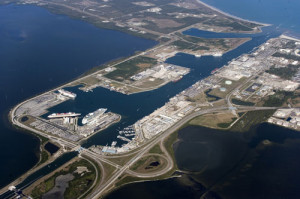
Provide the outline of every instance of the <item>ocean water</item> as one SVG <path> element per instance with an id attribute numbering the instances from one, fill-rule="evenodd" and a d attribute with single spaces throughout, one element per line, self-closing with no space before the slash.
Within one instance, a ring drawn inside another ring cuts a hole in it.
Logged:
<path id="1" fill-rule="evenodd" d="M 35 153 L 38 148 L 38 139 L 28 134 L 18 132 L 10 127 L 7 120 L 8 109 L 23 100 L 46 90 L 57 86 L 72 79 L 93 67 L 113 59 L 132 54 L 136 51 L 145 49 L 153 46 L 155 42 L 135 37 L 114 31 L 102 30 L 83 22 L 59 15 L 53 15 L 44 9 L 33 6 L 23 6 L 9 5 L 0 7 L 0 86 L 1 96 L 0 110 L 2 118 L 0 125 L 0 159 L 6 163 L 0 165 L 0 187 L 19 176 L 34 165 L 37 160 Z M 265 30 L 262 34 L 254 35 L 252 40 L 219 58 L 208 56 L 197 58 L 193 56 L 184 54 L 178 54 L 167 62 L 192 68 L 191 73 L 175 84 L 171 83 L 157 90 L 129 96 L 123 95 L 100 88 L 95 89 L 93 93 L 84 93 L 75 88 L 70 89 L 78 94 L 78 98 L 74 101 L 69 101 L 51 109 L 51 111 L 80 111 L 84 114 L 100 107 L 105 107 L 114 112 L 122 114 L 123 120 L 119 123 L 98 134 L 87 140 L 84 146 L 89 146 L 95 144 L 107 144 L 116 139 L 117 129 L 127 126 L 161 106 L 171 97 L 201 79 L 209 75 L 211 70 L 222 66 L 232 59 L 250 51 L 270 38 L 277 36 L 281 33 L 276 27 L 291 28 L 294 32 L 297 28 L 292 25 L 283 25 L 274 22 L 275 26 Z M 298 18 L 291 18 L 288 23 L 296 23 Z M 196 35 L 205 37 L 203 32 Z M 295 6 L 300 5 L 295 0 Z M 271 5 L 273 1 L 268 1 Z"/>
<path id="2" fill-rule="evenodd" d="M 1 7 L 1 14 L 9 16 L 0 19 L 1 34 L 6 37 L 1 38 L 0 44 L 3 49 L 0 54 L 4 64 L 1 68 L 2 79 L 0 83 L 5 103 L 1 104 L 3 118 L 7 118 L 7 110 L 11 107 L 24 99 L 68 81 L 84 72 L 92 67 L 121 56 L 127 56 L 135 51 L 145 49 L 153 46 L 155 42 L 112 31 L 102 30 L 83 22 L 72 20 L 65 16 L 53 15 L 44 9 L 33 6 L 20 6 L 10 5 Z M 181 53 L 167 60 L 167 62 L 191 68 L 191 73 L 187 75 L 180 81 L 176 83 L 171 83 L 159 89 L 153 91 L 127 96 L 101 88 L 94 89 L 94 92 L 85 93 L 75 88 L 68 88 L 79 95 L 75 100 L 66 102 L 50 109 L 50 112 L 57 112 L 72 111 L 79 112 L 84 115 L 101 107 L 105 107 L 112 111 L 122 115 L 122 121 L 88 139 L 82 146 L 86 147 L 96 144 L 106 145 L 117 139 L 117 130 L 132 124 L 139 119 L 160 107 L 171 97 L 190 86 L 197 81 L 208 76 L 214 68 L 221 67 L 234 58 L 242 54 L 247 53 L 270 38 L 278 36 L 281 32 L 278 32 L 270 28 L 261 34 L 253 35 L 252 40 L 232 51 L 227 53 L 222 57 L 217 58 L 210 56 L 204 56 L 200 58 Z M 33 166 L 37 160 L 34 153 L 38 148 L 38 140 L 28 134 L 21 134 L 27 138 L 19 139 L 20 133 L 6 127 L 5 123 L 1 123 L 2 149 L 0 153 L 1 157 L 7 162 L 0 171 L 1 181 L 0 185 L 4 185 Z M 20 143 L 11 148 L 11 143 L 15 143 L 17 139 Z M 20 151 L 27 152 L 26 156 L 21 155 Z M 123 144 L 119 140 L 117 144 Z M 22 163 L 23 167 L 17 166 Z M 7 135 L 11 136 L 5 139 Z"/>
<path id="3" fill-rule="evenodd" d="M 83 143 L 82 147 L 88 147 L 95 144 L 102 145 L 111 144 L 112 141 L 118 141 L 118 146 L 123 143 L 121 140 L 117 139 L 118 131 L 125 127 L 134 123 L 143 117 L 151 113 L 156 109 L 164 105 L 169 99 L 171 97 L 195 83 L 195 82 L 208 76 L 213 69 L 217 67 L 221 67 L 233 59 L 244 53 L 248 53 L 258 46 L 272 37 L 280 36 L 280 32 L 276 32 L 270 28 L 261 34 L 253 35 L 252 40 L 225 54 L 221 57 L 205 56 L 198 58 L 194 56 L 180 53 L 166 61 L 170 63 L 191 68 L 191 72 L 187 75 L 183 77 L 181 81 L 174 83 L 170 83 L 158 89 L 152 91 L 130 95 L 125 95 L 102 88 L 97 88 L 92 91 L 94 92 L 84 92 L 78 89 L 78 87 L 66 88 L 69 90 L 77 94 L 76 99 L 67 101 L 48 110 L 51 112 L 66 112 L 70 111 L 79 112 L 84 115 L 101 107 L 109 108 L 108 110 L 122 115 L 122 120 L 118 123 L 113 125 L 105 130 L 98 133 L 87 140 Z M 33 174 L 30 179 L 34 178 L 37 174 Z M 45 174 L 52 170 L 44 170 Z M 206 33 L 202 35 L 197 35 L 205 37 Z M 174 184 L 178 183 L 174 180 Z M 25 186 L 23 184 L 18 187 Z M 66 162 L 69 159 L 65 159 Z"/>
<path id="4" fill-rule="evenodd" d="M 5 6 L 0 6 L 0 103 L 0 113 L 1 117 L 0 124 L 0 188 L 32 167 L 38 160 L 36 153 L 39 148 L 39 143 L 38 139 L 31 135 L 12 128 L 9 123 L 7 118 L 9 109 L 25 99 L 55 87 L 76 77 L 96 66 L 117 58 L 131 55 L 136 51 L 141 51 L 153 46 L 156 42 L 132 36 L 124 33 L 96 28 L 92 25 L 81 21 L 71 19 L 65 16 L 55 15 L 40 7 L 32 6 L 7 5 Z"/>
<path id="5" fill-rule="evenodd" d="M 83 116 L 90 112 L 94 111 L 99 108 L 106 108 L 110 111 L 120 114 L 122 116 L 122 120 L 118 123 L 95 135 L 88 139 L 82 146 L 87 147 L 97 144 L 103 145 L 110 144 L 114 141 L 118 141 L 118 145 L 124 144 L 121 140 L 117 139 L 118 131 L 123 129 L 123 128 L 133 124 L 138 120 L 151 113 L 158 108 L 164 105 L 169 99 L 198 81 L 210 75 L 211 71 L 216 68 L 220 68 L 226 64 L 231 60 L 239 56 L 244 53 L 248 53 L 258 46 L 272 37 L 278 36 L 281 32 L 275 32 L 270 28 L 263 33 L 259 34 L 253 36 L 251 41 L 247 42 L 239 47 L 225 54 L 221 57 L 205 56 L 198 58 L 192 55 L 188 55 L 183 53 L 179 53 L 175 56 L 167 60 L 168 63 L 174 64 L 190 68 L 191 72 L 183 77 L 179 82 L 174 83 L 172 82 L 158 89 L 152 91 L 140 93 L 132 95 L 125 95 L 107 90 L 103 88 L 97 88 L 92 91 L 94 92 L 84 92 L 78 89 L 78 87 L 69 88 L 67 89 L 77 94 L 77 98 L 74 100 L 70 100 L 65 102 L 50 109 L 48 114 L 55 112 L 67 112 L 69 111 L 82 113 Z M 197 36 L 205 37 L 206 33 L 202 35 L 201 34 Z"/>
<path id="6" fill-rule="evenodd" d="M 259 22 L 271 24 L 275 26 L 283 29 L 290 34 L 300 37 L 300 22 L 299 24 L 300 14 L 299 10 L 300 8 L 300 0 L 202 0 L 203 2 L 208 4 L 230 14 L 246 19 L 253 20 Z"/>

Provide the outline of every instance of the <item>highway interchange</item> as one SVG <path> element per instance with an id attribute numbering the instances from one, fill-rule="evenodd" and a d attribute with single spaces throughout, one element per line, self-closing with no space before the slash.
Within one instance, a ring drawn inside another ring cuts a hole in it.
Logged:
<path id="1" fill-rule="evenodd" d="M 278 108 L 276 107 L 261 107 L 239 106 L 234 107 L 231 103 L 227 105 L 220 107 L 214 107 L 197 111 L 192 113 L 188 115 L 164 132 L 158 135 L 152 139 L 145 143 L 137 149 L 133 151 L 129 152 L 125 154 L 120 154 L 114 157 L 124 158 L 129 155 L 127 163 L 122 166 L 111 161 L 107 157 L 107 156 L 96 153 L 82 147 L 78 144 L 59 138 L 55 137 L 31 128 L 19 122 L 15 114 L 18 106 L 14 107 L 11 112 L 11 120 L 13 124 L 30 131 L 45 137 L 61 145 L 61 146 L 70 148 L 74 151 L 80 151 L 80 155 L 88 158 L 95 161 L 98 164 L 101 171 L 101 178 L 100 183 L 96 184 L 92 194 L 87 197 L 88 198 L 95 199 L 100 197 L 113 187 L 113 186 L 122 175 L 126 173 L 136 177 L 145 178 L 151 178 L 163 175 L 169 171 L 174 167 L 174 163 L 172 158 L 165 148 L 163 143 L 165 139 L 177 130 L 186 123 L 192 119 L 198 116 L 210 113 L 221 112 L 227 110 L 251 111 L 258 110 L 273 110 Z M 159 144 L 161 149 L 163 153 L 163 158 L 167 159 L 167 164 L 163 168 L 158 171 L 146 173 L 138 173 L 130 170 L 129 168 L 133 165 L 140 159 L 147 154 L 149 150 L 157 144 Z M 103 180 L 107 177 L 102 162 L 106 163 L 115 168 L 115 171 L 109 179 Z M 9 185 L 16 185 L 17 180 L 5 187 L 1 189 L 0 194 L 4 193 Z M 34 173 L 34 172 L 42 167 L 38 167 L 38 168 L 31 170 L 28 174 Z M 234 90 L 229 94 L 229 96 L 236 90 Z M 133 154 L 135 155 L 130 157 L 129 154 Z"/>

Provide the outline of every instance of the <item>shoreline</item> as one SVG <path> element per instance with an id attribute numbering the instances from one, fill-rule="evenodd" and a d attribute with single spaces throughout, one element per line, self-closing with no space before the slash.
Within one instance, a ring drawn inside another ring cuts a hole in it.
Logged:
<path id="1" fill-rule="evenodd" d="M 95 73 L 97 73 L 98 69 L 96 72 L 86 75 L 82 76 L 84 77 L 79 77 L 74 80 L 73 80 L 55 88 L 56 89 L 50 89 L 50 91 L 43 92 L 42 94 L 37 94 L 37 95 L 22 102 L 18 104 L 11 109 L 11 111 L 18 107 L 22 104 L 29 100 L 30 100 L 36 97 L 52 91 L 69 85 L 81 79 L 91 75 Z M 200 3 L 220 13 L 233 18 L 258 24 L 259 25 L 265 26 L 269 26 L 271 24 L 264 24 L 253 21 L 243 19 L 229 14 L 222 11 L 218 9 L 208 5 L 204 3 L 199 0 L 196 0 Z M 20 127 L 18 124 L 14 123 L 13 118 L 14 117 L 13 113 L 10 112 L 9 115 L 10 122 L 15 125 L 19 127 Z M 300 40 L 294 38 L 283 35 L 283 37 L 287 38 L 291 38 L 296 41 L 300 41 Z M 21 177 L 27 173 L 28 171 L 25 172 L 25 173 L 20 176 Z M 155 47 L 149 48 L 151 49 L 150 50 L 154 48 L 158 45 L 153 46 Z M 34 133 L 29 133 L 37 137 Z M 142 52 L 144 52 L 149 50 L 149 49 L 144 51 Z M 146 91 L 141 91 L 144 92 L 148 92 Z M 128 57 L 131 58 L 132 56 Z M 26 130 L 25 133 L 27 133 Z M 18 176 L 17 180 L 19 178 Z M 140 54 L 139 52 L 138 54 Z"/>
<path id="2" fill-rule="evenodd" d="M 209 8 L 226 16 L 231 17 L 231 18 L 240 20 L 248 22 L 257 24 L 263 26 L 271 26 L 272 24 L 263 23 L 251 20 L 245 19 L 242 18 L 231 14 L 221 10 L 215 7 L 203 2 L 204 1 L 198 0 L 195 1 L 198 2 L 198 3 L 203 5 Z"/>
<path id="3" fill-rule="evenodd" d="M 290 36 L 288 36 L 284 34 L 283 34 L 279 36 L 281 37 L 279 38 L 281 38 L 297 41 L 295 42 L 300 42 L 300 39 Z"/>

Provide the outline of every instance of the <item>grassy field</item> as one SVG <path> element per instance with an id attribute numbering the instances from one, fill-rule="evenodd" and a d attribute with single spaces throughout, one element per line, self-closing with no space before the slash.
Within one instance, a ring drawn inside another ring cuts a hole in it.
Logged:
<path id="1" fill-rule="evenodd" d="M 151 155 L 140 158 L 135 164 L 133 164 L 130 168 L 130 170 L 135 171 L 141 173 L 146 173 L 151 172 L 157 170 L 158 170 L 163 167 L 166 163 L 165 159 L 164 159 L 161 157 L 154 155 Z M 151 163 L 153 163 L 154 162 L 158 162 L 159 164 L 159 165 L 151 167 Z"/>
<path id="2" fill-rule="evenodd" d="M 113 166 L 107 163 L 103 162 L 100 163 L 104 166 L 103 167 L 105 172 L 105 176 L 104 180 L 110 179 L 109 178 L 116 170 L 117 169 Z"/>
<path id="3" fill-rule="evenodd" d="M 231 113 L 225 112 L 227 113 L 219 113 L 203 115 L 199 116 L 195 118 L 189 122 L 189 125 L 197 125 L 204 126 L 212 128 L 226 128 L 230 126 L 230 124 L 236 120 L 236 116 Z"/>
<path id="4" fill-rule="evenodd" d="M 266 121 L 268 118 L 274 114 L 275 110 L 262 110 L 260 111 L 250 111 L 245 114 L 234 124 L 230 130 L 236 132 L 244 132 L 249 131 L 251 127 Z"/>
<path id="5" fill-rule="evenodd" d="M 225 43 L 225 39 L 205 39 L 191 36 L 183 35 L 178 33 L 177 36 L 181 37 L 184 40 L 179 40 L 175 41 L 172 43 L 170 44 L 175 46 L 180 50 L 190 50 L 194 51 L 205 50 L 207 51 L 211 49 L 212 48 L 216 48 L 224 50 L 229 50 L 230 46 L 229 46 Z"/>
<path id="6" fill-rule="evenodd" d="M 143 181 L 143 179 L 137 177 L 129 176 L 125 174 L 126 175 L 121 176 L 119 179 L 119 181 L 114 185 L 117 187 L 119 187 L 126 184 L 139 181 Z"/>
<path id="7" fill-rule="evenodd" d="M 232 119 L 232 120 L 228 122 L 219 123 L 216 125 L 220 128 L 226 128 L 230 127 L 231 124 L 237 120 L 237 118 L 235 117 L 233 118 Z"/>
<path id="8" fill-rule="evenodd" d="M 158 154 L 163 154 L 162 150 L 161 149 L 159 144 L 156 144 L 154 147 L 149 150 L 149 153 Z"/>
<path id="9" fill-rule="evenodd" d="M 48 152 L 43 148 L 41 152 L 40 151 L 41 155 L 40 156 L 40 160 L 38 164 L 36 165 L 38 166 L 44 163 L 48 160 L 49 156 Z"/>
<path id="10" fill-rule="evenodd" d="M 252 27 L 248 26 L 248 24 L 242 23 L 240 23 L 236 21 L 225 20 L 218 18 L 220 19 L 214 18 L 216 19 L 206 21 L 204 22 L 203 23 L 208 25 L 224 27 L 229 27 L 236 31 L 252 31 Z"/>
<path id="11" fill-rule="evenodd" d="M 210 91 L 208 94 L 222 98 L 225 98 L 227 94 L 234 90 L 237 87 L 242 84 L 246 81 L 246 78 L 241 78 L 240 80 L 236 81 L 230 81 L 233 83 L 230 85 L 225 84 L 226 79 L 222 80 L 222 82 L 220 82 L 220 87 L 226 88 L 226 91 L 224 92 L 220 91 L 220 88 L 216 88 Z"/>
<path id="12" fill-rule="evenodd" d="M 105 77 L 118 81 L 122 81 L 128 79 L 135 74 L 145 69 L 153 66 L 158 63 L 157 62 L 156 59 L 151 58 L 142 56 L 139 56 L 124 62 L 115 66 L 118 69 L 114 71 L 105 75 Z"/>
<path id="13" fill-rule="evenodd" d="M 278 90 L 275 94 L 268 97 L 267 98 L 264 102 L 263 106 L 270 107 L 279 107 L 283 105 L 288 99 L 298 97 L 294 95 L 293 92 L 279 91 Z"/>
<path id="14" fill-rule="evenodd" d="M 113 155 L 111 158 L 107 158 L 108 160 L 122 166 L 126 164 L 128 161 L 129 160 L 134 156 L 137 154 L 132 154 L 134 155 L 129 155 L 121 158 L 117 157 L 119 158 L 113 158 Z"/>

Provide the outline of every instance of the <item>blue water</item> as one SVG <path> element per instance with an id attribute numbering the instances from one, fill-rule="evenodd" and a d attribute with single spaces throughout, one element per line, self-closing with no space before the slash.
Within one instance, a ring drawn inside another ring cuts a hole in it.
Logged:
<path id="1" fill-rule="evenodd" d="M 7 120 L 7 115 L 10 108 L 27 98 L 57 86 L 78 76 L 90 69 L 96 66 L 117 58 L 131 55 L 136 51 L 142 51 L 153 46 L 156 42 L 140 38 L 114 31 L 100 29 L 81 21 L 71 19 L 65 16 L 55 15 L 42 8 L 34 6 L 25 6 L 9 5 L 5 6 L 0 6 L 0 103 L 0 113 L 1 117 L 0 126 L 0 188 L 32 167 L 38 160 L 36 153 L 39 148 L 39 140 L 29 134 L 17 132 L 17 129 L 12 129 Z"/>
<path id="2" fill-rule="evenodd" d="M 1 62 L 0 69 L 0 111 L 2 118 L 0 125 L 0 155 L 1 161 L 6 163 L 0 165 L 0 187 L 4 185 L 26 171 L 36 163 L 37 159 L 34 153 L 38 148 L 38 140 L 31 135 L 18 132 L 7 124 L 7 113 L 10 108 L 21 101 L 48 89 L 53 88 L 78 76 L 89 69 L 113 59 L 130 55 L 137 51 L 141 51 L 153 46 L 155 42 L 135 37 L 118 32 L 100 29 L 86 23 L 58 15 L 53 15 L 44 9 L 33 6 L 23 6 L 9 5 L 0 7 L 0 58 Z M 102 88 L 97 88 L 91 93 L 84 93 L 75 88 L 71 89 L 79 95 L 75 101 L 68 101 L 50 110 L 54 111 L 75 111 L 84 114 L 95 110 L 100 107 L 105 107 L 114 112 L 121 114 L 123 118 L 121 122 L 94 136 L 83 145 L 88 146 L 95 144 L 107 144 L 116 139 L 117 129 L 133 124 L 137 120 L 148 114 L 165 103 L 170 98 L 200 79 L 207 77 L 214 68 L 222 66 L 232 59 L 250 51 L 270 38 L 278 36 L 281 32 L 276 32 L 275 27 L 271 27 L 260 34 L 254 34 L 252 40 L 219 58 L 208 56 L 199 58 L 181 53 L 168 60 L 168 62 L 192 68 L 191 73 L 176 83 L 171 83 L 157 90 L 128 96 L 106 90 Z M 209 37 L 207 32 L 197 33 L 196 36 Z M 293 18 L 289 21 L 296 24 L 297 21 Z M 300 4 L 295 2 L 296 6 Z"/>
<path id="3" fill-rule="evenodd" d="M 133 124 L 138 120 L 151 113 L 156 109 L 164 105 L 169 99 L 198 81 L 210 75 L 211 71 L 215 68 L 221 67 L 233 59 L 244 53 L 248 53 L 256 47 L 271 38 L 279 35 L 280 33 L 271 28 L 267 28 L 263 33 L 254 35 L 251 41 L 247 42 L 239 47 L 223 55 L 222 57 L 204 56 L 197 58 L 195 56 L 181 53 L 167 60 L 168 63 L 174 64 L 186 67 L 191 68 L 191 72 L 187 75 L 183 77 L 181 81 L 174 83 L 170 83 L 158 89 L 148 92 L 140 93 L 132 95 L 125 95 L 102 88 L 97 88 L 92 91 L 94 92 L 84 92 L 78 89 L 78 87 L 69 88 L 67 89 L 77 94 L 77 98 L 74 100 L 67 101 L 48 110 L 51 112 L 66 112 L 70 111 L 79 112 L 84 115 L 101 107 L 109 108 L 108 110 L 122 115 L 122 120 L 118 123 L 88 139 L 82 146 L 87 147 L 96 144 L 104 145 L 109 144 L 113 141 L 118 141 L 119 145 L 123 143 L 121 140 L 117 139 L 118 131 L 128 126 Z M 203 37 L 206 35 L 197 35 Z"/>
<path id="4" fill-rule="evenodd" d="M 43 167 L 32 174 L 28 177 L 21 183 L 16 186 L 17 188 L 22 190 L 24 189 L 42 177 L 46 174 L 51 172 L 55 170 L 64 164 L 68 161 L 77 156 L 77 152 L 68 152 L 70 153 L 66 153 L 61 156 L 54 161 Z M 4 198 L 9 198 L 13 196 L 14 194 L 13 192 L 9 191 L 7 191 L 7 192 L 1 195 L 0 196 L 1 199 Z"/>
<path id="5" fill-rule="evenodd" d="M 175 155 L 177 166 L 188 174 L 181 177 L 158 181 L 144 182 L 130 184 L 123 186 L 106 196 L 105 199 L 117 199 L 129 196 L 133 199 L 145 198 L 146 199 L 163 199 L 167 198 L 178 199 L 197 199 L 201 198 L 216 199 L 292 199 L 300 197 L 299 187 L 300 185 L 299 179 L 300 175 L 299 171 L 300 163 L 299 157 L 300 143 L 300 136 L 299 132 L 274 125 L 263 123 L 252 129 L 248 132 L 237 132 L 225 131 L 197 126 L 189 126 L 182 129 L 178 132 L 179 141 L 174 146 Z M 261 144 L 265 140 L 269 140 L 272 144 L 267 145 Z"/>
<path id="6" fill-rule="evenodd" d="M 299 10 L 300 8 L 300 0 L 204 0 L 202 1 L 221 10 L 231 14 L 242 18 L 256 21 L 265 23 L 272 24 L 276 27 L 280 27 L 291 33 L 291 34 L 300 36 L 300 22 L 299 24 L 300 14 Z"/>

